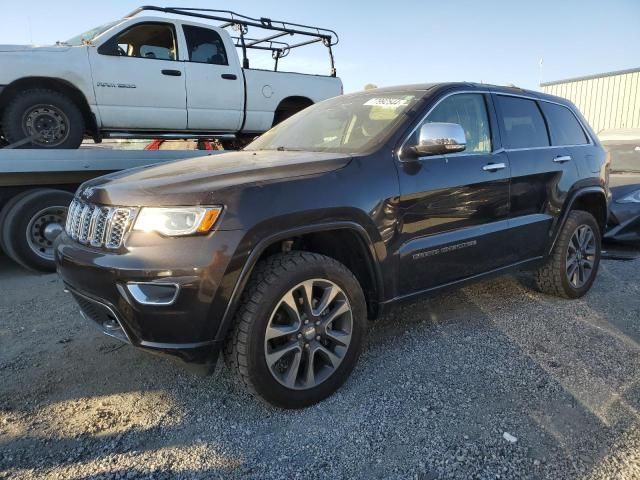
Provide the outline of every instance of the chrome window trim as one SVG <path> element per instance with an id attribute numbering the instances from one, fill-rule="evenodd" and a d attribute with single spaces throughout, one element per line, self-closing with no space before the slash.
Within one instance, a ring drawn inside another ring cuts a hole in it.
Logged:
<path id="1" fill-rule="evenodd" d="M 537 98 L 526 94 L 517 94 L 492 90 L 459 90 L 449 93 L 440 98 L 423 116 L 413 129 L 405 136 L 400 146 L 396 151 L 396 156 L 400 162 L 407 162 L 401 158 L 400 153 L 410 138 L 418 129 L 435 108 L 444 100 L 454 95 L 461 94 L 470 94 L 474 93 L 481 94 L 489 94 L 507 96 L 531 100 L 538 102 L 545 102 L 561 106 L 569 110 L 582 128 L 588 143 L 583 144 L 565 145 L 554 145 L 524 148 L 501 148 L 493 151 L 493 143 L 491 152 L 459 152 L 448 154 L 430 156 L 418 157 L 419 160 L 436 157 L 451 157 L 463 155 L 467 156 L 472 155 L 493 155 L 504 152 L 512 152 L 528 150 L 590 146 L 595 144 L 580 118 L 578 118 L 572 109 L 561 103 L 546 99 Z M 546 124 L 547 118 L 541 110 L 541 114 Z M 500 115 L 496 108 L 496 116 L 499 123 Z M 551 142 L 550 134 L 549 141 Z"/>

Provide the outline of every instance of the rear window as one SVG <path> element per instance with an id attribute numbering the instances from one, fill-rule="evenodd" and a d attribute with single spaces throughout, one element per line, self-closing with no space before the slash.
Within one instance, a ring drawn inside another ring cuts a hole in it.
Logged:
<path id="1" fill-rule="evenodd" d="M 541 102 L 541 107 L 547 119 L 551 137 L 552 145 L 581 145 L 589 142 L 581 126 L 572 112 L 567 107 L 547 102 Z"/>
<path id="2" fill-rule="evenodd" d="M 550 145 L 546 125 L 536 101 L 521 98 L 498 95 L 497 99 L 502 115 L 502 119 L 503 129 L 506 134 L 505 144 L 507 148 L 513 149 L 518 148 L 523 148 L 542 147 Z"/>

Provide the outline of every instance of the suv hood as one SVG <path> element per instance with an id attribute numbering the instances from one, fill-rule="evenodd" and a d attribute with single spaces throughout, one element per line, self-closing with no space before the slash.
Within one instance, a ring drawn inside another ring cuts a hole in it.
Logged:
<path id="1" fill-rule="evenodd" d="M 132 206 L 165 206 L 211 204 L 223 202 L 229 190 L 242 185 L 270 183 L 298 177 L 326 173 L 346 166 L 351 159 L 351 155 L 331 153 L 276 151 L 242 151 L 193 158 L 152 166 L 143 167 L 118 172 L 91 180 L 83 184 L 78 192 L 83 200 L 103 205 Z"/>
<path id="2" fill-rule="evenodd" d="M 52 45 L 48 46 L 26 45 L 0 45 L 0 52 L 62 52 L 66 51 L 72 47 L 68 45 Z"/>

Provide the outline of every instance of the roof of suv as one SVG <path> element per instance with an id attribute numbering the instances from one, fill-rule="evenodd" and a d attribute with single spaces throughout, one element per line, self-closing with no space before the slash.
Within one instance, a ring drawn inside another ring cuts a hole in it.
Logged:
<path id="1" fill-rule="evenodd" d="M 409 90 L 424 91 L 426 96 L 428 91 L 435 90 L 439 91 L 451 89 L 479 90 L 490 91 L 496 93 L 503 93 L 531 97 L 539 99 L 544 99 L 570 106 L 573 106 L 569 101 L 563 98 L 536 91 L 524 89 L 514 86 L 502 86 L 489 84 L 468 82 L 444 82 L 440 83 L 428 83 L 403 85 L 379 88 L 375 90 L 382 93 L 387 92 L 405 91 Z"/>

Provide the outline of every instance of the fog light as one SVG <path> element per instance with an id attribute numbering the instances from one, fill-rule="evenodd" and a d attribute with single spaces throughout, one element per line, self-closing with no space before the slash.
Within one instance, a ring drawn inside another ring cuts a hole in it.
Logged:
<path id="1" fill-rule="evenodd" d="M 129 282 L 126 285 L 128 291 L 137 303 L 145 305 L 170 305 L 174 303 L 177 298 L 179 291 L 179 287 L 177 284 L 144 282 Z"/>

